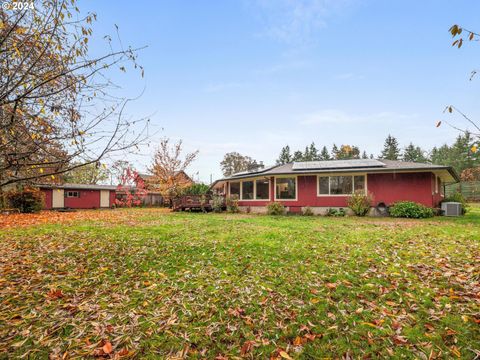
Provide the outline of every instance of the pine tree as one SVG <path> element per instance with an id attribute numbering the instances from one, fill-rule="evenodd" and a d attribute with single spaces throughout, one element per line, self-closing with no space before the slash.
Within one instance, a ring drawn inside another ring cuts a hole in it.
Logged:
<path id="1" fill-rule="evenodd" d="M 292 161 L 292 157 L 290 152 L 290 148 L 289 145 L 286 145 L 286 146 L 282 148 L 278 159 L 276 161 L 277 164 L 279 165 L 288 163 Z"/>
<path id="2" fill-rule="evenodd" d="M 336 144 L 334 142 L 331 153 L 331 158 L 334 159 L 338 159 L 339 154 L 339 150 Z"/>
<path id="3" fill-rule="evenodd" d="M 419 146 L 415 146 L 412 142 L 404 150 L 402 159 L 403 161 L 420 162 L 420 163 L 429 161 L 428 160 L 425 156 L 424 152 Z"/>
<path id="4" fill-rule="evenodd" d="M 309 159 L 310 161 L 314 161 L 319 160 L 319 156 L 318 151 L 316 147 L 314 142 L 312 142 L 309 147 Z"/>
<path id="5" fill-rule="evenodd" d="M 330 160 L 331 158 L 331 157 L 328 150 L 326 146 L 323 146 L 323 147 L 319 156 L 319 160 Z"/>
<path id="6" fill-rule="evenodd" d="M 400 156 L 400 152 L 399 145 L 397 139 L 389 134 L 385 141 L 384 146 L 384 148 L 381 154 L 380 158 L 390 160 L 398 160 Z"/>
<path id="7" fill-rule="evenodd" d="M 294 152 L 292 159 L 292 161 L 296 162 L 303 161 L 304 161 L 304 154 L 300 151 L 298 150 Z"/>
<path id="8" fill-rule="evenodd" d="M 368 159 L 368 155 L 367 155 L 366 151 L 363 151 L 362 155 L 362 159 Z"/>

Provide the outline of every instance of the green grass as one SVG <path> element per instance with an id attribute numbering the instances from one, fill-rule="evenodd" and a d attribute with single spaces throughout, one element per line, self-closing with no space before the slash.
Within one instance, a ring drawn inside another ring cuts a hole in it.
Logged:
<path id="1" fill-rule="evenodd" d="M 221 355 L 227 358 L 272 358 L 286 357 L 308 359 L 349 356 L 356 358 L 474 358 L 480 347 L 480 207 L 474 207 L 464 218 L 438 218 L 423 220 L 236 215 L 218 214 L 163 213 L 146 209 L 114 210 L 110 222 L 105 217 L 62 224 L 47 224 L 0 231 L 0 358 L 45 358 L 51 357 L 82 358 L 102 355 L 102 346 L 108 341 L 114 346 L 110 356 L 154 359 L 161 358 L 214 358 Z"/>

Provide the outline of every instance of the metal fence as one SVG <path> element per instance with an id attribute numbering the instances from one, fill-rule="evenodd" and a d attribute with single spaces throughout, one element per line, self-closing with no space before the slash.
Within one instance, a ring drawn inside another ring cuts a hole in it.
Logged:
<path id="1" fill-rule="evenodd" d="M 460 182 L 456 184 L 446 185 L 445 188 L 445 193 L 447 197 L 457 192 L 459 192 L 464 196 L 467 201 L 480 201 L 480 181 L 470 181 L 468 182 Z"/>

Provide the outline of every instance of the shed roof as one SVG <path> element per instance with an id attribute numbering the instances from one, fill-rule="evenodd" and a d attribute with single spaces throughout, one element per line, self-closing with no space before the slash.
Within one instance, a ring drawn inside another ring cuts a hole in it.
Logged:
<path id="1" fill-rule="evenodd" d="M 80 184 L 75 184 L 68 183 L 64 184 L 42 184 L 36 185 L 40 188 L 53 189 L 60 189 L 91 190 L 116 190 L 117 186 L 112 185 Z"/>

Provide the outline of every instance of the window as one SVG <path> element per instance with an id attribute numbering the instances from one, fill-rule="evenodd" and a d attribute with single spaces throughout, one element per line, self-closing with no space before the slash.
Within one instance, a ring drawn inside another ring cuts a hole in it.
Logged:
<path id="1" fill-rule="evenodd" d="M 235 196 L 240 197 L 240 182 L 233 182 L 231 183 L 230 184 L 230 196 L 234 195 Z"/>
<path id="2" fill-rule="evenodd" d="M 262 200 L 269 199 L 269 180 L 267 179 L 263 179 L 259 180 L 256 180 L 256 199 L 258 200 Z"/>
<path id="3" fill-rule="evenodd" d="M 354 176 L 354 191 L 358 191 L 361 190 L 365 191 L 365 176 L 361 175 L 363 176 Z"/>
<path id="4" fill-rule="evenodd" d="M 351 194 L 355 191 L 366 191 L 366 179 L 365 175 L 356 175 L 354 176 L 350 175 L 346 176 L 345 175 L 341 176 L 318 176 L 318 195 L 347 195 Z"/>
<path id="5" fill-rule="evenodd" d="M 330 194 L 340 195 L 347 194 L 351 194 L 353 191 L 353 184 L 352 177 L 350 176 L 332 176 L 334 177 L 330 177 Z"/>
<path id="6" fill-rule="evenodd" d="M 79 198 L 80 196 L 80 192 L 78 191 L 67 191 L 66 193 L 65 191 L 66 197 L 71 198 Z"/>
<path id="7" fill-rule="evenodd" d="M 329 195 L 329 177 L 319 177 L 319 194 L 322 194 Z"/>
<path id="8" fill-rule="evenodd" d="M 249 200 L 253 199 L 254 193 L 254 182 L 252 181 L 243 181 L 242 184 L 242 200 Z"/>
<path id="9" fill-rule="evenodd" d="M 294 177 L 290 178 L 277 178 L 275 179 L 276 187 L 276 199 L 283 200 L 295 200 L 296 198 L 296 179 L 297 178 Z"/>

